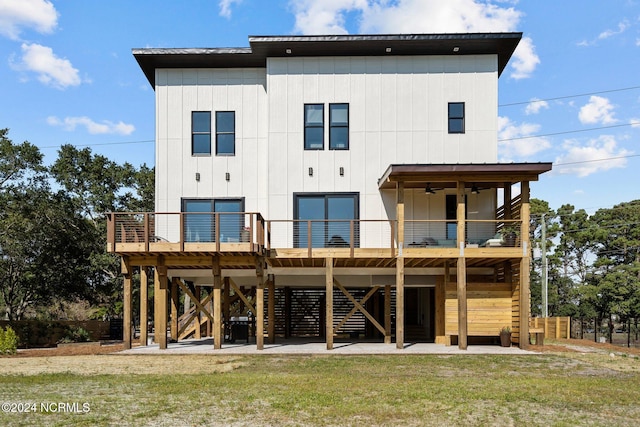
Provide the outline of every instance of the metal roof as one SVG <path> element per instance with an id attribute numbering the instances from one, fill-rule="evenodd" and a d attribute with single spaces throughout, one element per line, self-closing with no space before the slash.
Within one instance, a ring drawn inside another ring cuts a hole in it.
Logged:
<path id="1" fill-rule="evenodd" d="M 267 58 L 272 57 L 364 56 L 424 55 L 471 55 L 494 54 L 498 56 L 498 75 L 502 73 L 523 35 L 519 32 L 503 33 L 414 34 L 376 35 L 329 35 L 307 36 L 249 36 L 250 48 L 141 48 L 132 49 L 133 54 L 151 85 L 155 87 L 155 70 L 163 68 L 225 68 L 266 67 Z"/>
<path id="2" fill-rule="evenodd" d="M 437 183 L 439 187 L 451 188 L 456 186 L 456 181 L 459 180 L 470 184 L 479 184 L 488 185 L 493 188 L 503 187 L 505 182 L 512 183 L 526 181 L 537 181 L 540 174 L 550 171 L 553 163 L 545 162 L 539 163 L 494 163 L 472 164 L 412 164 L 390 165 L 379 180 L 378 185 L 380 189 L 386 189 L 395 188 L 397 182 L 404 182 L 406 188 L 418 188 L 429 183 Z"/>

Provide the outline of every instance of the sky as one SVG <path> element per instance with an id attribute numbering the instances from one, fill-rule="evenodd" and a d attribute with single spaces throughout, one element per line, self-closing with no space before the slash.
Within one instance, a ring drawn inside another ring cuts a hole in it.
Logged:
<path id="1" fill-rule="evenodd" d="M 547 200 L 554 209 L 568 203 L 590 212 L 640 198 L 640 0 L 151 0 L 0 0 L 0 128 L 10 128 L 9 138 L 16 143 L 28 141 L 42 149 L 47 164 L 55 161 L 60 144 L 72 144 L 102 154 L 119 163 L 154 165 L 154 93 L 131 53 L 132 48 L 171 47 L 248 47 L 249 35 L 421 33 L 448 33 L 522 31 L 523 39 L 499 81 L 499 162 L 553 162 L 553 170 L 531 185 L 532 197 Z"/>

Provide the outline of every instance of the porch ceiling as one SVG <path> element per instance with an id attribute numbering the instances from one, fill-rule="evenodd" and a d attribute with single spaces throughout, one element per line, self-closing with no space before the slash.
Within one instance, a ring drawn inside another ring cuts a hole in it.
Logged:
<path id="1" fill-rule="evenodd" d="M 493 188 L 503 188 L 505 183 L 513 183 L 525 181 L 537 181 L 540 174 L 550 171 L 553 163 L 547 162 L 538 163 L 513 163 L 503 164 L 499 163 L 489 164 L 412 164 L 390 165 L 378 181 L 379 189 L 394 189 L 397 182 L 403 182 L 406 188 L 417 188 L 424 187 L 429 183 L 435 186 L 445 188 L 455 188 L 458 181 L 466 182 L 469 187 L 475 184 Z"/>

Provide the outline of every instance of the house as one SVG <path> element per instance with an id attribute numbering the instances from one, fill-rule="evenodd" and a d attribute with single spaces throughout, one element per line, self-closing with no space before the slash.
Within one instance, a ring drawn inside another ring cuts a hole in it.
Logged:
<path id="1" fill-rule="evenodd" d="M 156 213 L 111 213 L 108 222 L 108 251 L 122 256 L 125 293 L 125 343 L 131 343 L 131 299 L 133 268 L 142 269 L 141 293 L 146 296 L 147 273 L 154 272 L 156 330 L 170 329 L 171 338 L 211 333 L 218 349 L 229 334 L 232 305 L 244 307 L 240 315 L 254 315 L 257 349 L 281 336 L 322 336 L 330 350 L 336 337 L 378 339 L 402 349 L 406 340 L 424 340 L 466 348 L 469 341 L 494 339 L 504 325 L 513 329 L 512 341 L 524 348 L 528 343 L 529 297 L 529 183 L 551 169 L 551 163 L 497 163 L 497 82 L 521 38 L 521 33 L 437 34 L 249 37 L 249 48 L 133 49 L 133 54 L 156 94 Z M 179 316 L 180 291 L 193 303 Z M 161 349 L 167 346 L 166 334 L 157 334 Z M 147 312 L 145 296 L 141 312 Z"/>

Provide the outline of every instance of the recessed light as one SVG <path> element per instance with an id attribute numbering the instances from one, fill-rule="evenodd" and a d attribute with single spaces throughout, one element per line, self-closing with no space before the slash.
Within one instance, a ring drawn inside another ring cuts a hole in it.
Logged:
<path id="1" fill-rule="evenodd" d="M 456 45 L 453 49 L 453 52 L 459 52 L 460 48 L 457 46 Z"/>
<path id="2" fill-rule="evenodd" d="M 288 54 L 291 54 L 292 53 L 291 49 L 287 49 L 284 51 Z"/>
<path id="3" fill-rule="evenodd" d="M 392 50 L 392 48 L 390 47 L 388 47 L 385 49 L 386 53 L 390 53 Z"/>

